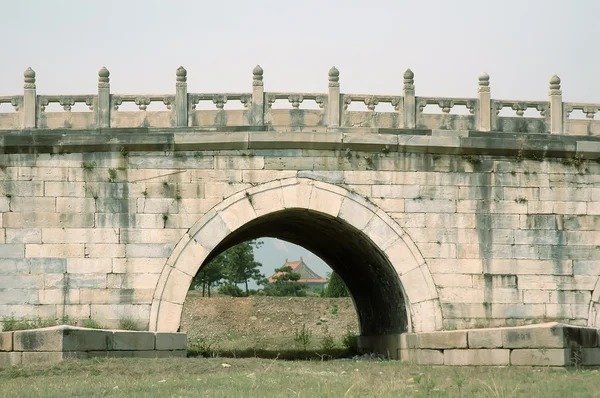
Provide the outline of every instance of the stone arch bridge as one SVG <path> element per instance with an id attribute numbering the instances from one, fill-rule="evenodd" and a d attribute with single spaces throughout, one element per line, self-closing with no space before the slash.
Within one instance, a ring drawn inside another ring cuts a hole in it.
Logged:
<path id="1" fill-rule="evenodd" d="M 388 347 L 399 333 L 511 326 L 552 321 L 600 328 L 600 123 L 594 119 L 600 105 L 563 102 L 559 77 L 552 77 L 547 101 L 492 100 L 488 75 L 479 76 L 477 98 L 415 97 L 414 73 L 406 70 L 401 96 L 341 94 L 338 70 L 330 69 L 326 93 L 264 93 L 262 68 L 254 68 L 251 93 L 188 93 L 186 69 L 177 69 L 175 95 L 121 95 L 111 93 L 108 69 L 99 71 L 97 95 L 37 95 L 33 69 L 25 72 L 24 95 L 0 96 L 0 316 L 89 319 L 114 327 L 122 317 L 134 318 L 150 330 L 177 331 L 190 280 L 210 258 L 238 242 L 259 237 L 276 237 L 301 245 L 320 256 L 341 275 L 351 291 L 360 321 L 362 342 Z"/>

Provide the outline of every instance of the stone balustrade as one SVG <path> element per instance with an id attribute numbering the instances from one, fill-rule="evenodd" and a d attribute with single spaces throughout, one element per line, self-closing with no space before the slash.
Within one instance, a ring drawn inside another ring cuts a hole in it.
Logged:
<path id="1" fill-rule="evenodd" d="M 479 76 L 477 98 L 419 97 L 415 95 L 414 74 L 409 68 L 404 74 L 402 95 L 351 94 L 340 92 L 339 71 L 334 67 L 328 72 L 328 93 L 264 92 L 263 68 L 256 66 L 253 71 L 252 91 L 244 93 L 187 93 L 187 72 L 182 66 L 176 70 L 176 94 L 127 95 L 110 93 L 110 72 L 104 67 L 98 72 L 98 93 L 86 95 L 36 95 L 36 73 L 29 67 L 24 74 L 24 94 L 20 96 L 0 96 L 0 130 L 39 129 L 82 129 L 146 127 L 155 128 L 186 127 L 210 128 L 227 126 L 252 127 L 259 130 L 302 131 L 318 132 L 333 128 L 424 129 L 493 131 L 520 133 L 574 135 L 600 135 L 600 122 L 595 118 L 600 109 L 600 104 L 562 102 L 561 80 L 555 75 L 550 80 L 548 101 L 530 101 L 491 99 L 490 77 L 484 73 Z M 63 111 L 51 111 L 46 107 L 57 103 Z M 287 104 L 287 110 L 274 105 L 277 101 Z M 571 117 L 574 111 L 580 112 L 581 118 Z M 310 102 L 316 104 L 310 108 L 305 105 Z M 134 103 L 137 109 L 125 105 Z M 239 105 L 232 109 L 229 104 Z"/>

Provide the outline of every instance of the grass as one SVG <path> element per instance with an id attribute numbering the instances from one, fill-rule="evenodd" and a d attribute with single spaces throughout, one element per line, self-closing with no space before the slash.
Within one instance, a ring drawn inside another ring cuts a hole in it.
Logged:
<path id="1" fill-rule="evenodd" d="M 372 362 L 347 360 L 333 361 L 286 361 L 278 359 L 245 359 L 201 358 L 141 359 L 123 358 L 112 359 L 68 360 L 53 366 L 34 365 L 0 370 L 0 396 L 10 397 L 33 396 L 57 397 L 72 396 L 137 396 L 160 397 L 195 396 L 226 397 L 295 397 L 299 396 L 362 397 L 383 397 L 400 396 L 423 397 L 505 397 L 509 396 L 530 397 L 597 397 L 597 381 L 599 376 L 598 369 L 568 370 L 556 370 L 548 368 L 444 367 L 428 367 L 391 361 Z"/>

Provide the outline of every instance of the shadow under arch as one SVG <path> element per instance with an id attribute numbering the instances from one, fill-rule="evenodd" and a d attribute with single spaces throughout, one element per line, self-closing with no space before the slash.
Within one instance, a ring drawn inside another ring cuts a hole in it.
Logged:
<path id="1" fill-rule="evenodd" d="M 396 335 L 407 330 L 416 332 L 442 329 L 442 316 L 437 291 L 428 267 L 415 244 L 395 221 L 376 206 L 362 197 L 339 186 L 304 178 L 288 178 L 259 185 L 231 195 L 202 217 L 181 239 L 164 266 L 155 292 L 151 309 L 150 330 L 163 331 L 177 331 L 180 325 L 183 304 L 193 277 L 202 265 L 221 252 L 238 243 L 260 237 L 275 237 L 300 245 L 320 256 L 340 275 L 349 288 L 358 315 L 361 336 L 377 336 Z"/>

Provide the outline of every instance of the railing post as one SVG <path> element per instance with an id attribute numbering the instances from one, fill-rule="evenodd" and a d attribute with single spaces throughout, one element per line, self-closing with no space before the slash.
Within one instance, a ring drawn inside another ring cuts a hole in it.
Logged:
<path id="1" fill-rule="evenodd" d="M 478 100 L 478 125 L 477 127 L 479 131 L 487 132 L 491 131 L 491 90 L 489 86 L 489 75 L 484 72 L 479 75 Z"/>
<path id="2" fill-rule="evenodd" d="M 563 107 L 561 85 L 561 80 L 557 75 L 551 76 L 550 83 L 549 99 L 550 105 L 550 134 L 563 134 Z"/>
<path id="3" fill-rule="evenodd" d="M 263 70 L 258 64 L 253 70 L 253 80 L 252 84 L 253 88 L 252 93 L 252 102 L 250 111 L 251 117 L 250 125 L 254 125 L 261 126 L 264 124 L 264 97 L 263 74 Z"/>
<path id="4" fill-rule="evenodd" d="M 36 101 L 37 103 L 36 86 L 36 73 L 29 67 L 24 73 L 24 86 L 23 109 L 23 120 L 22 124 L 24 129 L 36 128 L 37 108 Z"/>
<path id="5" fill-rule="evenodd" d="M 175 108 L 175 119 L 177 127 L 188 127 L 188 104 L 187 81 L 187 72 L 183 66 L 180 66 L 176 71 L 176 85 Z"/>
<path id="6" fill-rule="evenodd" d="M 98 73 L 98 87 L 97 122 L 98 128 L 109 128 L 110 126 L 110 73 L 106 67 L 102 67 Z"/>
<path id="7" fill-rule="evenodd" d="M 414 73 L 408 68 L 403 75 L 404 81 L 403 91 L 404 101 L 404 128 L 416 128 L 416 103 L 415 94 L 414 77 Z"/>
<path id="8" fill-rule="evenodd" d="M 328 127 L 340 127 L 340 92 L 339 73 L 338 69 L 333 66 L 328 73 L 328 118 Z"/>

